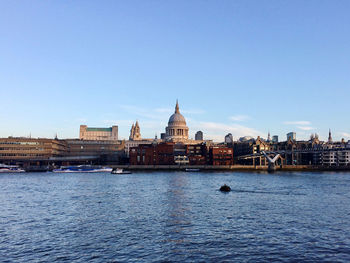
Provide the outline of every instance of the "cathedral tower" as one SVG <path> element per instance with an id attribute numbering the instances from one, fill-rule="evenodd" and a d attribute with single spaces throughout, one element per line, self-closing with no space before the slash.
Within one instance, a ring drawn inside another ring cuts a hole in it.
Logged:
<path id="1" fill-rule="evenodd" d="M 136 121 L 135 126 L 133 123 L 130 131 L 129 141 L 130 140 L 141 140 L 141 136 L 140 129 L 138 121 Z"/>

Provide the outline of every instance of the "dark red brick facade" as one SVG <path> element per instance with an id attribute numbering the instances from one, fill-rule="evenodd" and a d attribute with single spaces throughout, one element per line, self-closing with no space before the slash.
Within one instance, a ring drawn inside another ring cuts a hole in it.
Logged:
<path id="1" fill-rule="evenodd" d="M 189 165 L 233 165 L 233 149 L 225 146 L 211 146 L 208 148 L 205 144 L 189 145 L 178 144 L 167 142 L 168 143 L 153 144 L 151 145 L 147 144 L 136 147 L 131 148 L 129 153 L 131 165 L 175 165 L 174 157 L 179 155 L 183 156 L 187 156 L 189 161 Z"/>
<path id="2" fill-rule="evenodd" d="M 150 145 L 148 144 L 140 145 L 137 147 L 130 148 L 129 157 L 130 155 L 130 164 L 133 165 L 169 165 L 174 164 L 174 154 L 173 156 L 174 143 L 161 143 L 163 144 Z"/>
<path id="3" fill-rule="evenodd" d="M 207 146 L 203 144 L 200 144 L 196 145 L 186 145 L 186 155 L 188 156 L 190 165 L 206 165 L 207 163 L 207 156 L 208 152 L 207 150 Z"/>
<path id="4" fill-rule="evenodd" d="M 214 147 L 210 147 L 209 154 L 210 164 L 213 165 L 233 165 L 233 149 L 228 147 L 220 146 L 212 146 Z"/>

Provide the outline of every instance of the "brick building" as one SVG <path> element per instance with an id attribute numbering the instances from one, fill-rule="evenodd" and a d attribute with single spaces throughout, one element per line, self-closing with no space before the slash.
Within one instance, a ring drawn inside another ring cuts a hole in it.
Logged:
<path id="1" fill-rule="evenodd" d="M 130 165 L 171 165 L 178 164 L 201 165 L 233 165 L 233 149 L 225 146 L 211 146 L 209 147 L 205 144 L 188 145 L 171 142 L 165 142 L 167 143 L 153 144 L 152 145 L 146 144 L 142 144 L 137 147 L 131 148 L 129 155 Z"/>
<path id="2" fill-rule="evenodd" d="M 168 142 L 167 143 L 153 144 L 141 144 L 137 147 L 130 148 L 129 157 L 129 161 L 131 165 L 170 165 L 174 164 L 174 143 Z"/>
<path id="3" fill-rule="evenodd" d="M 186 154 L 188 157 L 190 166 L 191 165 L 205 165 L 207 164 L 207 160 L 208 150 L 206 145 L 204 144 L 199 144 L 195 145 L 186 145 Z"/>
<path id="4" fill-rule="evenodd" d="M 207 164 L 214 165 L 233 165 L 233 149 L 228 147 L 222 146 L 213 146 L 209 148 L 209 163 Z"/>

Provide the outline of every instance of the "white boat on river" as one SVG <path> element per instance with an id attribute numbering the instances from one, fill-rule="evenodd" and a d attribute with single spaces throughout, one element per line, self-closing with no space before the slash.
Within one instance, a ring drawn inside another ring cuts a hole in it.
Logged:
<path id="1" fill-rule="evenodd" d="M 58 169 L 54 169 L 53 172 L 58 173 L 80 173 L 84 172 L 84 173 L 103 172 L 111 172 L 112 170 L 112 168 L 106 167 L 99 167 L 88 165 L 80 165 L 76 166 L 62 166 Z"/>
<path id="2" fill-rule="evenodd" d="M 10 165 L 0 164 L 0 173 L 21 173 L 26 171 L 18 166 L 14 165 Z"/>
<path id="3" fill-rule="evenodd" d="M 115 169 L 114 169 L 110 172 L 113 174 L 131 174 L 131 172 L 129 171 L 124 171 L 123 169 L 119 168 Z"/>

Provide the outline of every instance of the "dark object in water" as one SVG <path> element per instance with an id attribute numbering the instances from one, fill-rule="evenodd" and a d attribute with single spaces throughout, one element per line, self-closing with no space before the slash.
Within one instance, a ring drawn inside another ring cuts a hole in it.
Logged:
<path id="1" fill-rule="evenodd" d="M 230 192 L 231 190 L 231 189 L 228 185 L 224 184 L 224 185 L 220 187 L 220 191 L 225 192 Z"/>

